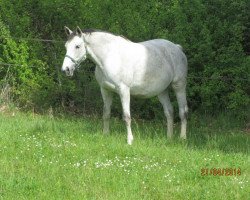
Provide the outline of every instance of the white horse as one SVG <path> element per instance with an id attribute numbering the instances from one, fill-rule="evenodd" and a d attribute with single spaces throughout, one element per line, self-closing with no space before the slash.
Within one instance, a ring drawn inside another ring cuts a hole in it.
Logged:
<path id="1" fill-rule="evenodd" d="M 108 134 L 112 99 L 112 92 L 118 93 L 121 100 L 123 111 L 123 116 L 126 123 L 127 133 L 127 141 L 130 146 L 132 144 L 133 138 L 131 127 L 130 102 L 130 95 L 146 98 L 157 96 L 163 107 L 165 115 L 167 119 L 167 135 L 170 139 L 173 134 L 173 108 L 170 101 L 167 87 L 171 84 L 176 94 L 179 108 L 179 114 L 181 121 L 181 132 L 180 137 L 186 140 L 186 131 L 187 121 L 186 117 L 188 110 L 186 97 L 187 60 L 180 45 L 161 39 L 155 39 L 139 43 L 135 43 L 123 37 L 110 33 L 97 30 L 87 30 L 83 31 L 78 27 L 74 32 L 65 26 L 65 30 L 68 36 L 68 40 L 65 45 L 67 52 L 63 62 L 62 69 L 68 76 L 72 76 L 74 71 L 78 65 L 88 57 L 96 64 L 95 76 L 101 88 L 101 92 L 104 103 L 103 114 L 104 125 L 103 132 Z"/>

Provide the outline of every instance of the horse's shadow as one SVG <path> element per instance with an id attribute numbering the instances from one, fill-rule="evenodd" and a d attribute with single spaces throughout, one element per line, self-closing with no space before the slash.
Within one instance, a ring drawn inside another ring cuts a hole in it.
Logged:
<path id="1" fill-rule="evenodd" d="M 187 146 L 190 148 L 204 149 L 211 150 L 217 150 L 221 151 L 225 153 L 238 153 L 249 154 L 250 140 L 249 135 L 243 131 L 238 130 L 233 132 L 229 131 L 209 133 L 205 132 L 196 132 L 192 134 L 189 134 L 189 136 L 187 142 Z"/>
<path id="2" fill-rule="evenodd" d="M 162 140 L 167 142 L 163 143 L 167 146 L 173 143 L 177 143 L 183 145 L 188 148 L 192 149 L 209 150 L 217 150 L 221 151 L 225 153 L 238 153 L 249 154 L 250 150 L 250 135 L 239 124 L 236 126 L 225 121 L 226 124 L 220 126 L 216 123 L 214 123 L 208 120 L 207 127 L 205 123 L 195 122 L 190 119 L 190 125 L 187 134 L 187 140 L 184 141 L 179 138 L 180 134 L 180 123 L 175 124 L 174 131 L 174 136 L 172 140 L 170 140 L 167 138 L 165 122 L 161 121 L 152 122 L 141 120 L 132 120 L 132 127 L 136 140 L 144 140 L 151 139 L 157 141 Z M 116 120 L 116 122 L 120 121 L 119 123 L 115 123 L 113 128 L 111 127 L 113 130 L 111 134 L 122 134 L 124 137 L 126 133 L 125 125 L 120 120 Z"/>

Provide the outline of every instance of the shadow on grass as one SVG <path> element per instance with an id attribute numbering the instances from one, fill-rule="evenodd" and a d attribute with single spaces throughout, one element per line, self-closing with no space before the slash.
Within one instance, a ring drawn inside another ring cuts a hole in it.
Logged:
<path id="1" fill-rule="evenodd" d="M 194 148 L 205 149 L 213 149 L 222 151 L 226 153 L 241 153 L 248 154 L 250 151 L 250 136 L 244 129 L 244 124 L 247 123 L 243 120 L 238 118 L 238 119 L 231 115 L 224 113 L 220 115 L 215 117 L 211 116 L 203 116 L 201 117 L 195 116 L 190 119 L 190 125 L 188 137 L 189 138 L 187 142 L 188 147 Z"/>
<path id="2" fill-rule="evenodd" d="M 187 144 L 187 146 L 191 148 L 208 149 L 220 150 L 226 153 L 240 153 L 249 154 L 250 140 L 249 136 L 245 133 L 241 131 L 236 131 L 232 133 L 226 131 L 222 133 L 215 132 L 211 133 L 205 132 L 196 132 L 192 134 L 188 137 Z"/>
<path id="3" fill-rule="evenodd" d="M 188 148 L 210 150 L 217 150 L 222 151 L 225 153 L 238 153 L 249 154 L 250 150 L 250 136 L 244 129 L 244 121 L 240 120 L 236 120 L 230 116 L 220 115 L 222 116 L 214 117 L 207 116 L 199 117 L 196 116 L 189 120 L 187 137 L 187 141 L 183 142 L 179 139 L 180 131 L 180 123 L 176 124 L 174 128 L 174 138 L 172 143 L 179 143 L 184 145 Z M 132 125 L 133 130 L 137 140 L 143 139 L 162 140 L 166 140 L 166 145 L 170 144 L 166 135 L 166 124 L 162 121 L 156 121 L 152 122 L 140 120 L 133 120 Z M 125 137 L 126 131 L 125 125 L 121 121 L 115 124 L 115 130 L 119 130 L 117 134 L 124 133 L 122 137 Z"/>
<path id="4" fill-rule="evenodd" d="M 154 143 L 161 143 L 158 145 L 164 145 L 168 146 L 172 144 L 180 144 L 185 146 L 188 148 L 210 150 L 218 150 L 227 153 L 238 153 L 249 154 L 250 150 L 250 135 L 243 131 L 244 123 L 242 120 L 238 120 L 224 115 L 218 117 L 214 117 L 202 116 L 203 117 L 193 116 L 188 121 L 188 126 L 187 141 L 184 142 L 179 140 L 180 130 L 180 123 L 177 123 L 174 128 L 174 139 L 171 141 L 168 140 L 166 134 L 166 125 L 164 121 L 156 121 L 134 120 L 132 122 L 132 128 L 136 141 L 145 140 L 149 139 Z M 53 132 L 63 133 L 66 134 L 64 130 L 70 130 L 76 134 L 85 133 L 89 135 L 96 134 L 102 134 L 102 118 L 91 118 L 72 119 L 62 125 L 54 127 L 52 125 Z M 124 138 L 124 142 L 126 142 L 126 127 L 124 122 L 120 119 L 116 118 L 112 118 L 110 125 L 111 135 L 117 136 L 120 138 Z M 34 128 L 33 132 L 45 130 L 43 122 L 39 122 Z"/>

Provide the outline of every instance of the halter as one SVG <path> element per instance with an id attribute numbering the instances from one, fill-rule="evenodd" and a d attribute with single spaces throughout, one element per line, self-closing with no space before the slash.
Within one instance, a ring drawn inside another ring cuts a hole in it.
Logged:
<path id="1" fill-rule="evenodd" d="M 76 68 L 79 66 L 82 61 L 86 59 L 86 56 L 85 55 L 80 59 L 77 61 L 75 59 L 68 55 L 64 56 L 68 58 L 76 65 Z"/>

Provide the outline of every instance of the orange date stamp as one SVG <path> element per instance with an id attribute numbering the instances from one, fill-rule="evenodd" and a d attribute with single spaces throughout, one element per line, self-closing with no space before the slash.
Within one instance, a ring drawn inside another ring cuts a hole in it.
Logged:
<path id="1" fill-rule="evenodd" d="M 241 174 L 241 169 L 239 168 L 202 168 L 201 171 L 201 176 L 240 176 Z"/>

